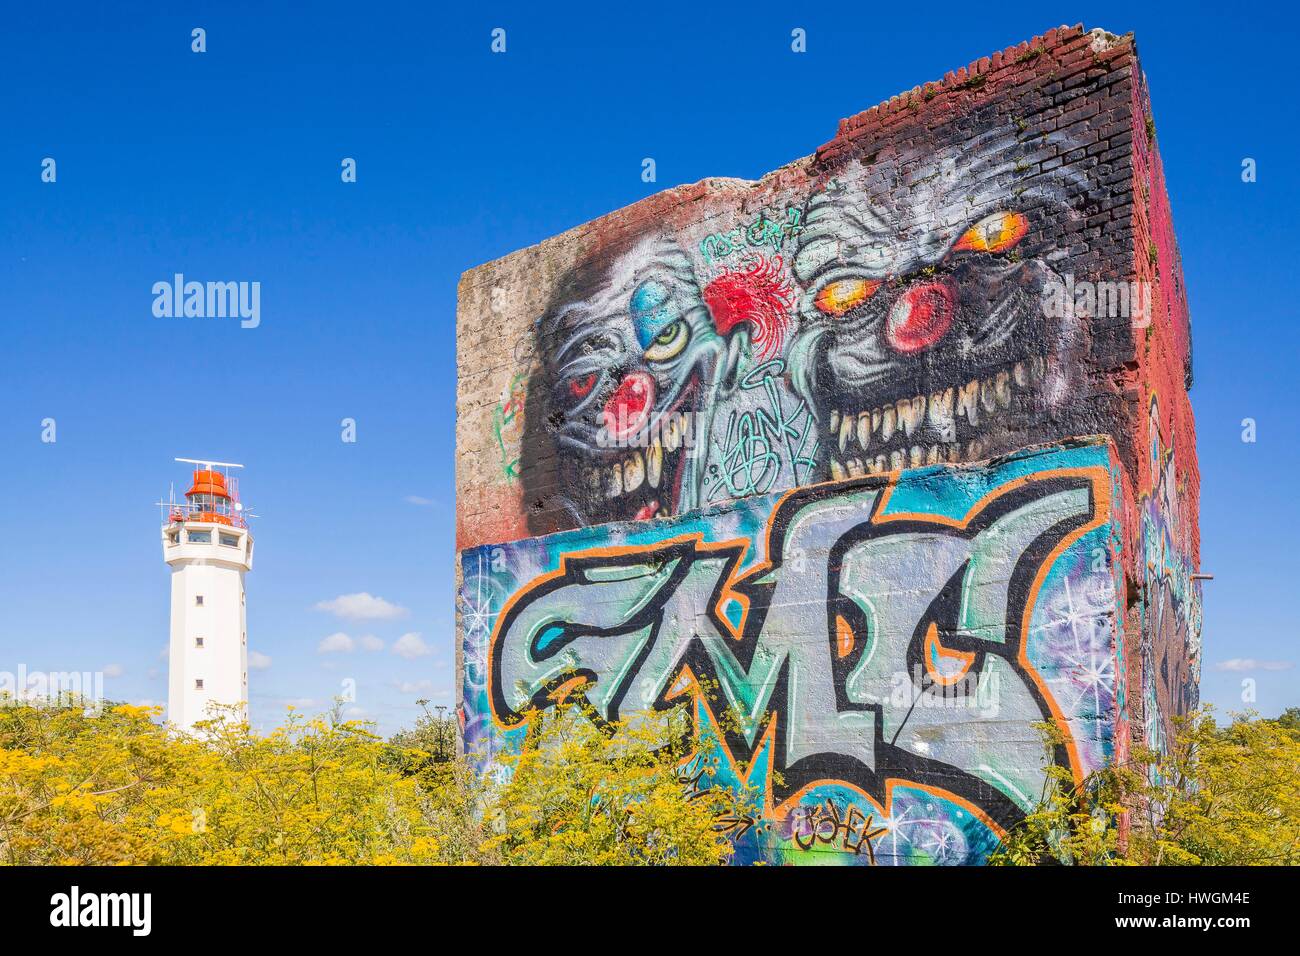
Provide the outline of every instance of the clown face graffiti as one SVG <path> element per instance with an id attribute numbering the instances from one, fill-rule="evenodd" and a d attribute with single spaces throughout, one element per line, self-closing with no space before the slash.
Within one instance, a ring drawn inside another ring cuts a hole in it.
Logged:
<path id="1" fill-rule="evenodd" d="M 706 283 L 699 282 L 691 260 L 674 241 L 654 238 L 619 256 L 596 258 L 573 272 L 540 325 L 546 365 L 546 422 L 558 448 L 559 493 L 549 499 L 566 514 L 565 526 L 661 516 L 818 479 L 816 424 L 803 401 L 790 390 L 782 356 L 793 328 L 794 290 L 781 257 L 756 254 L 718 268 Z"/>
<path id="2" fill-rule="evenodd" d="M 546 426 L 558 445 L 560 490 L 554 500 L 569 514 L 571 524 L 583 525 L 622 519 L 643 519 L 697 506 L 700 462 L 693 453 L 696 435 L 709 432 L 697 415 L 714 387 L 724 344 L 715 331 L 688 257 L 671 241 L 654 238 L 613 259 L 605 269 L 599 261 L 575 271 L 539 325 L 548 382 Z"/>
<path id="3" fill-rule="evenodd" d="M 832 478 L 943 461 L 973 460 L 996 448 L 989 434 L 1028 417 L 1031 406 L 1057 405 L 1071 392 L 1068 356 L 1077 346 L 1079 334 L 1071 318 L 1046 320 L 1041 303 L 1045 284 L 1060 279 L 1052 263 L 1066 254 L 1058 245 L 1068 220 L 1077 218 L 1068 201 L 1082 189 L 1077 174 L 1064 170 L 1028 177 L 1030 147 L 1010 132 L 994 132 L 950 149 L 881 159 L 830 182 L 810 199 L 793 260 L 793 273 L 802 290 L 799 307 L 800 332 L 791 350 L 790 365 L 796 389 L 817 412 Z"/>

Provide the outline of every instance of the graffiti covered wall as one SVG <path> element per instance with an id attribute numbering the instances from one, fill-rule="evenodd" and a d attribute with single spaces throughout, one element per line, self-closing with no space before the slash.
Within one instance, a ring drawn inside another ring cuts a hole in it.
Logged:
<path id="1" fill-rule="evenodd" d="M 528 710 L 577 699 L 598 723 L 657 708 L 685 706 L 716 732 L 716 744 L 685 759 L 683 775 L 702 760 L 723 768 L 717 783 L 758 788 L 762 813 L 729 824 L 741 858 L 801 862 L 828 851 L 865 864 L 978 863 L 1042 793 L 1047 755 L 1035 723 L 1055 722 L 1067 741 L 1051 758 L 1081 777 L 1111 756 L 1124 702 L 1116 687 L 1123 656 L 1117 568 L 1122 538 L 1113 506 L 1120 478 L 1108 445 L 1097 440 L 1022 452 L 978 470 L 939 466 L 823 484 L 654 523 L 617 523 L 469 550 L 462 554 L 465 661 L 463 695 L 466 749 L 486 766 L 499 748 L 520 746 Z"/>
<path id="2" fill-rule="evenodd" d="M 724 741 L 728 765 L 753 778 L 777 770 L 766 814 L 738 836 L 750 858 L 790 858 L 789 835 L 895 818 L 895 800 L 931 801 L 934 819 L 967 821 L 959 861 L 974 861 L 1041 780 L 1037 736 L 1022 729 L 1045 716 L 1073 727 L 1074 750 L 1058 756 L 1080 772 L 1140 739 L 1161 745 L 1173 716 L 1195 706 L 1200 622 L 1195 434 L 1187 390 L 1191 383 L 1190 322 L 1149 105 L 1132 38 L 1063 26 L 844 121 L 828 144 L 756 182 L 718 179 L 673 189 L 465 274 L 459 290 L 457 464 L 461 713 L 468 748 L 510 746 L 522 707 L 547 701 L 557 679 L 589 678 L 594 712 L 612 719 L 621 706 L 683 703 L 682 675 L 717 674 L 749 729 Z M 1106 620 L 1109 680 L 1086 719 L 1070 713 L 1042 674 L 1075 681 L 1069 666 L 1016 653 L 1009 637 L 992 649 L 965 627 L 1006 629 L 1028 597 L 1011 585 L 1018 556 L 978 557 L 1042 506 L 1064 527 L 1083 513 L 1027 478 L 1004 496 L 988 484 L 1047 456 L 1088 458 L 1109 476 L 1105 497 L 1089 484 L 1089 541 L 1107 539 L 1105 568 L 1071 581 L 1084 555 L 1077 540 L 1043 573 Z M 1024 690 L 992 719 L 958 720 L 938 708 L 902 722 L 879 703 L 883 680 L 914 658 L 932 669 L 911 684 L 922 700 L 954 673 Z M 914 527 L 880 509 L 924 487 L 935 491 Z M 807 617 L 813 588 L 828 632 L 794 642 L 795 606 Z M 761 581 L 755 568 L 797 552 L 815 571 Z M 995 576 L 971 594 L 1001 595 L 998 608 L 962 601 L 972 568 Z M 709 581 L 735 591 L 732 603 L 706 607 Z M 926 856 L 895 836 L 893 861 Z M 529 630 L 564 610 L 550 637 Z M 845 654 L 813 659 L 827 638 Z"/>

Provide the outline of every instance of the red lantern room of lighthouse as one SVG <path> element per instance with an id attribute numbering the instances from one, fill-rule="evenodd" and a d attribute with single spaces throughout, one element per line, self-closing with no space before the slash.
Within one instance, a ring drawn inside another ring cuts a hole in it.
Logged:
<path id="1" fill-rule="evenodd" d="M 238 478 L 230 478 L 215 470 L 207 468 L 197 468 L 193 473 L 193 483 L 185 495 L 185 502 L 172 504 L 169 518 L 174 522 L 202 522 L 222 524 L 234 527 L 246 527 L 246 522 L 238 496 Z"/>

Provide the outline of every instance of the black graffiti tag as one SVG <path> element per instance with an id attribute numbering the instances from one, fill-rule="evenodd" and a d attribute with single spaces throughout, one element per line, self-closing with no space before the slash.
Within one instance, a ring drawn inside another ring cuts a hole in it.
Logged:
<path id="1" fill-rule="evenodd" d="M 878 477 L 801 490 L 784 498 L 769 522 L 766 563 L 739 574 L 745 543 L 705 544 L 696 534 L 641 548 L 566 554 L 559 571 L 531 585 L 513 601 L 494 632 L 489 696 L 498 720 L 518 724 L 529 708 L 550 706 L 554 689 L 581 677 L 580 699 L 596 722 L 680 703 L 672 691 L 687 670 L 711 690 L 707 703 L 714 713 L 731 712 L 720 732 L 733 760 L 747 766 L 770 734 L 778 802 L 813 781 L 837 780 L 880 798 L 889 779 L 939 786 L 1002 823 L 1014 823 L 1041 789 L 1045 764 L 1035 724 L 1055 714 L 1047 690 L 1023 656 L 1024 626 L 1044 564 L 1063 540 L 1098 520 L 1096 476 L 1049 472 L 990 491 L 962 521 L 881 512 L 888 486 Z M 748 605 L 738 630 L 723 611 L 729 601 Z M 804 555 L 800 573 L 785 572 L 786 553 Z M 1067 764 L 1067 749 L 1058 746 L 1054 759 Z"/>

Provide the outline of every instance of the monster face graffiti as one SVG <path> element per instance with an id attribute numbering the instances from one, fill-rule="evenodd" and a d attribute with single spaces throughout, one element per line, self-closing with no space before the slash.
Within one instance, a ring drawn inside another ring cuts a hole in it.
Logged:
<path id="1" fill-rule="evenodd" d="M 1078 175 L 1061 166 L 1054 175 L 1029 177 L 1020 188 L 1006 188 L 1034 147 L 1006 131 L 997 131 L 950 150 L 900 156 L 889 165 L 908 170 L 907 176 L 881 174 L 879 159 L 851 180 L 834 180 L 812 197 L 795 250 L 792 270 L 801 287 L 800 332 L 791 349 L 796 389 L 816 411 L 833 477 L 879 472 L 909 465 L 979 459 L 998 445 L 996 434 L 1016 422 L 1041 418 L 1043 408 L 1058 406 L 1074 392 L 1068 357 L 1079 347 L 1079 329 L 1068 319 L 1047 321 L 1040 301 L 1043 288 L 1058 277 L 1052 263 L 1064 255 L 1059 239 L 1074 213 L 1070 203 L 1085 188 Z"/>

